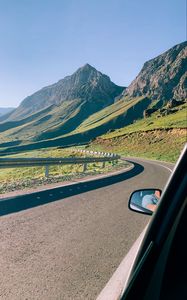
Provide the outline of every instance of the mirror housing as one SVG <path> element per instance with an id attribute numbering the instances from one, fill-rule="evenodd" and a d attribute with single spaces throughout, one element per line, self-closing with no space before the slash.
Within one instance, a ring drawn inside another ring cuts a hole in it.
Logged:
<path id="1" fill-rule="evenodd" d="M 128 205 L 129 209 L 133 211 L 149 215 L 152 215 L 153 213 L 156 209 L 161 196 L 162 191 L 159 189 L 153 188 L 151 189 L 147 189 L 137 190 L 132 193 L 129 200 Z"/>

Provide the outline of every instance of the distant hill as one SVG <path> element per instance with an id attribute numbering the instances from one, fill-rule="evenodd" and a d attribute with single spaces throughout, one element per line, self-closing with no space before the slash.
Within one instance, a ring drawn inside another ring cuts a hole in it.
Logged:
<path id="1" fill-rule="evenodd" d="M 10 107 L 0 107 L 0 116 L 2 116 L 8 113 L 9 113 L 15 109 L 16 108 Z"/>

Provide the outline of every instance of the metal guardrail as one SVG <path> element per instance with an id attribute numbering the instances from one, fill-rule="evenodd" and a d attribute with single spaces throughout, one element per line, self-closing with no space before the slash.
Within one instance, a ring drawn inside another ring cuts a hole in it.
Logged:
<path id="1" fill-rule="evenodd" d="M 86 157 L 82 158 L 82 157 L 54 158 L 23 158 L 0 158 L 0 168 L 11 168 L 28 167 L 41 166 L 45 166 L 45 176 L 48 177 L 49 175 L 49 166 L 52 165 L 79 164 L 83 164 L 83 172 L 86 171 L 88 162 L 89 163 L 99 162 L 103 162 L 103 166 L 104 168 L 106 162 L 109 161 L 115 161 L 121 158 L 117 154 L 92 151 L 80 150 L 77 152 L 88 153 L 94 155 L 100 155 L 100 157 Z"/>

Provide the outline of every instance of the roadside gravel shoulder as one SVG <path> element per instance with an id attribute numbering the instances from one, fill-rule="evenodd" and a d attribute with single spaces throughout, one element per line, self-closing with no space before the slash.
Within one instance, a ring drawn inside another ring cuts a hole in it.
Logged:
<path id="1" fill-rule="evenodd" d="M 0 194 L 0 199 L 2 199 L 14 197 L 19 195 L 23 195 L 41 191 L 48 190 L 58 187 L 66 186 L 78 183 L 79 182 L 90 181 L 98 178 L 102 178 L 110 176 L 115 174 L 119 174 L 125 171 L 127 171 L 133 168 L 133 165 L 127 164 L 129 165 L 124 166 L 106 173 L 96 174 L 88 174 L 81 177 L 75 177 L 69 180 L 57 182 L 50 183 L 46 183 L 39 186 L 32 187 L 19 190 L 16 190 L 2 194 Z"/>

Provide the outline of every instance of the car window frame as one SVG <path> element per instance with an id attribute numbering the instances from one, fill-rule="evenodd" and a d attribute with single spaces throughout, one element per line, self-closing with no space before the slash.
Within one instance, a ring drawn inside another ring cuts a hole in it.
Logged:
<path id="1" fill-rule="evenodd" d="M 135 261 L 131 274 L 129 278 L 128 285 L 123 294 L 121 298 L 123 300 L 129 299 L 133 299 L 131 291 L 137 286 L 137 283 L 140 278 L 142 273 L 145 275 L 145 273 L 150 275 L 153 269 L 158 258 L 159 251 L 163 246 L 172 227 L 172 222 L 176 219 L 183 204 L 186 195 L 187 189 L 187 172 L 186 168 L 187 162 L 187 144 L 186 144 L 171 175 L 169 179 L 163 192 L 161 202 L 151 220 L 139 251 L 139 253 Z M 139 294 L 137 299 L 141 299 Z M 142 285 L 142 293 L 143 291 L 143 283 Z"/>

